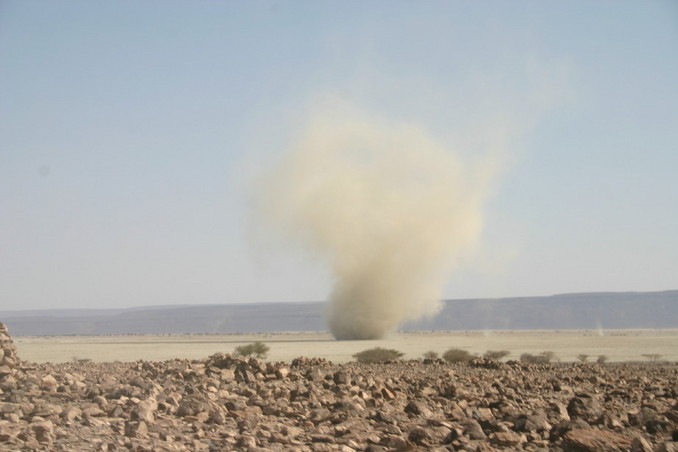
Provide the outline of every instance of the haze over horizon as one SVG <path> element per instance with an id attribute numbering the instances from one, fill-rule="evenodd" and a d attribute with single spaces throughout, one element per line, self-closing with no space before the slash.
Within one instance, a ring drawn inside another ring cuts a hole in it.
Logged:
<path id="1" fill-rule="evenodd" d="M 0 309 L 113 308 L 160 305 L 327 300 L 333 281 L 323 256 L 288 245 L 285 240 L 263 234 L 251 214 L 251 177 L 280 159 L 325 98 L 339 99 L 376 118 L 415 125 L 466 160 L 481 160 L 487 147 L 502 149 L 502 161 L 483 208 L 484 222 L 477 249 L 450 272 L 442 296 L 447 299 L 508 297 L 580 292 L 662 291 L 678 288 L 678 52 L 678 5 L 673 2 L 564 2 L 559 4 L 488 2 L 269 2 L 225 3 L 64 1 L 42 2 L 21 0 L 0 3 Z"/>

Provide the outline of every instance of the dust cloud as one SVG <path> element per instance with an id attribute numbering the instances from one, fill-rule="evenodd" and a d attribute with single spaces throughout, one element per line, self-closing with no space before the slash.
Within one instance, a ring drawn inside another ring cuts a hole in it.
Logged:
<path id="1" fill-rule="evenodd" d="M 478 242 L 483 222 L 482 208 L 496 167 L 488 153 L 478 162 L 466 162 L 452 149 L 439 142 L 419 125 L 392 120 L 351 107 L 344 106 L 314 112 L 292 144 L 260 182 L 259 208 L 264 220 L 323 258 L 330 267 L 335 281 L 327 308 L 328 325 L 335 338 L 342 340 L 377 339 L 388 335 L 404 322 L 436 314 L 446 277 L 458 262 Z"/>

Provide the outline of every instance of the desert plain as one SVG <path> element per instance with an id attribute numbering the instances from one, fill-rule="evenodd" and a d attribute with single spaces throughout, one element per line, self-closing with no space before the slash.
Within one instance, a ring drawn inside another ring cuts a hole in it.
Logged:
<path id="1" fill-rule="evenodd" d="M 678 450 L 678 374 L 676 330 L 472 332 L 402 332 L 382 341 L 336 341 L 323 333 L 290 333 L 247 335 L 24 337 L 12 338 L 0 322 L 0 451 L 174 451 L 321 452 L 492 451 L 579 452 L 669 452 Z M 480 355 L 487 350 L 508 350 L 512 354 L 502 361 L 478 357 L 462 364 L 420 357 L 425 351 L 443 352 L 454 346 Z M 356 363 L 351 355 L 376 346 L 404 351 L 404 359 L 379 363 Z M 234 356 L 235 347 L 260 340 L 271 346 L 268 360 Z M 552 351 L 560 361 L 546 364 L 515 361 L 519 354 Z M 609 357 L 606 363 L 575 361 L 580 354 Z M 662 357 L 652 363 L 643 356 L 650 354 Z"/>
<path id="2" fill-rule="evenodd" d="M 603 354 L 612 362 L 647 361 L 643 355 L 656 354 L 666 361 L 678 362 L 678 329 L 638 330 L 534 330 L 512 331 L 438 331 L 398 332 L 383 340 L 359 341 L 335 341 L 328 332 L 301 332 L 246 334 L 210 334 L 91 336 L 22 336 L 14 338 L 20 357 L 27 361 L 38 363 L 52 362 L 57 363 L 81 359 L 99 362 L 148 360 L 155 361 L 174 359 L 200 359 L 215 353 L 232 353 L 236 347 L 256 341 L 264 342 L 270 349 L 268 361 L 290 361 L 300 356 L 321 358 L 340 363 L 351 361 L 355 353 L 374 347 L 395 349 L 404 353 L 404 359 L 417 359 L 430 350 L 441 354 L 449 348 L 460 348 L 481 356 L 486 350 L 506 350 L 511 353 L 505 358 L 517 360 L 522 353 L 554 352 L 558 360 L 565 362 L 576 361 L 579 354 L 588 354 L 592 360 Z"/>

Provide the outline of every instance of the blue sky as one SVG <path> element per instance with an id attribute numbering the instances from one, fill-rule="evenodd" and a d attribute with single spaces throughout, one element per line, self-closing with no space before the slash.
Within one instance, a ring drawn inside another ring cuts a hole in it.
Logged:
<path id="1" fill-rule="evenodd" d="M 120 307 L 143 305 L 325 300 L 332 284 L 323 262 L 287 243 L 271 245 L 255 235 L 246 174 L 253 168 L 265 167 L 287 147 L 320 97 L 335 96 L 373 114 L 417 124 L 467 157 L 477 157 L 474 143 L 499 136 L 506 144 L 505 162 L 486 208 L 486 222 L 480 247 L 451 277 L 444 293 L 447 298 L 516 296 L 588 291 L 666 290 L 678 288 L 678 8 L 672 1 L 464 2 L 333 1 L 317 2 L 111 2 L 89 1 L 38 2 L 22 0 L 0 3 L 0 309 Z"/>

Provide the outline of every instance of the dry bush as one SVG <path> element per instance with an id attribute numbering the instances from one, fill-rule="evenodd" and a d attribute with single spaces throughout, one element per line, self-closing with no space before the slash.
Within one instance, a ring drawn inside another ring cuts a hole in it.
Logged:
<path id="1" fill-rule="evenodd" d="M 400 358 L 405 354 L 393 349 L 387 349 L 379 347 L 374 348 L 365 350 L 355 354 L 352 356 L 360 363 L 376 363 L 396 360 Z"/>
<path id="2" fill-rule="evenodd" d="M 258 341 L 253 343 L 241 346 L 236 347 L 235 352 L 235 356 L 254 356 L 258 358 L 265 358 L 270 350 L 268 346 L 261 342 Z"/>
<path id="3" fill-rule="evenodd" d="M 544 357 L 544 358 L 548 364 L 549 363 L 555 359 L 556 357 L 555 353 L 552 351 L 544 351 L 540 353 L 540 356 Z"/>
<path id="4" fill-rule="evenodd" d="M 72 359 L 72 361 L 76 363 L 83 364 L 88 363 L 92 361 L 92 359 L 88 358 L 79 358 L 74 356 Z"/>
<path id="5" fill-rule="evenodd" d="M 662 355 L 660 354 L 642 354 L 642 356 L 649 360 L 652 363 L 654 363 L 661 359 Z"/>
<path id="6" fill-rule="evenodd" d="M 550 351 L 546 351 L 536 355 L 534 355 L 529 353 L 525 353 L 521 354 L 519 358 L 521 362 L 529 363 L 544 364 L 550 363 L 555 357 L 555 353 Z"/>
<path id="7" fill-rule="evenodd" d="M 596 362 L 599 364 L 604 364 L 608 359 L 609 358 L 605 355 L 599 355 L 597 358 Z"/>
<path id="8" fill-rule="evenodd" d="M 454 363 L 463 362 L 467 362 L 471 360 L 474 356 L 468 352 L 468 351 L 456 348 L 451 348 L 446 351 L 442 356 L 446 361 Z"/>
<path id="9" fill-rule="evenodd" d="M 437 359 L 439 358 L 439 354 L 437 352 L 433 351 L 428 351 L 423 354 L 423 358 L 426 359 Z"/>
<path id="10" fill-rule="evenodd" d="M 489 350 L 485 352 L 484 357 L 494 360 L 499 360 L 509 355 L 510 353 L 509 351 L 505 350 L 497 351 Z"/>
<path id="11" fill-rule="evenodd" d="M 579 354 L 578 356 L 577 354 L 577 359 L 582 363 L 587 363 L 588 361 L 589 355 L 587 354 Z"/>

